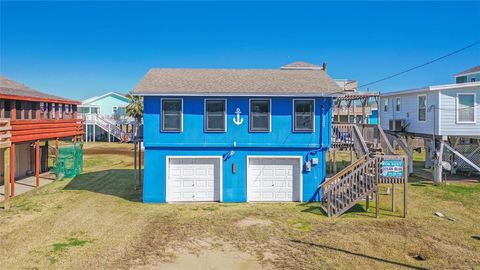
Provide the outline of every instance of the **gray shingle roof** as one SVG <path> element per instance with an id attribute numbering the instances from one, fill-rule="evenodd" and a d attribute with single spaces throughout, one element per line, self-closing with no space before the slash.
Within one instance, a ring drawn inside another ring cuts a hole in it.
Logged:
<path id="1" fill-rule="evenodd" d="M 480 72 L 480 65 L 478 66 L 476 66 L 472 68 L 465 70 L 455 75 L 456 77 L 471 73 Z"/>
<path id="2" fill-rule="evenodd" d="M 68 102 L 77 103 L 76 101 L 69 99 L 48 94 L 40 92 L 25 85 L 16 81 L 10 79 L 4 76 L 0 76 L 0 94 L 8 95 L 25 97 L 35 99 L 49 99 Z"/>
<path id="3" fill-rule="evenodd" d="M 325 96 L 343 92 L 342 89 L 322 70 L 291 70 L 269 69 L 166 69 L 154 68 L 149 70 L 142 80 L 135 87 L 132 93 L 140 95 L 197 95 L 201 94 L 220 95 L 272 95 Z"/>

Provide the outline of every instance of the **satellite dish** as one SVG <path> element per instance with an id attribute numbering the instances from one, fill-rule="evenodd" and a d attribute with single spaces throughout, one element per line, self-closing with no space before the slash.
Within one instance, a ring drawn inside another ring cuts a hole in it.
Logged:
<path id="1" fill-rule="evenodd" d="M 444 170 L 451 171 L 452 167 L 450 163 L 449 162 L 443 161 L 442 163 L 442 167 Z"/>

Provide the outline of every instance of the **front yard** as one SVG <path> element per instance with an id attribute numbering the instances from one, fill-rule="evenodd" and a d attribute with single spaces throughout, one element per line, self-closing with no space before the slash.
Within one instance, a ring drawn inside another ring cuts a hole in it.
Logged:
<path id="1" fill-rule="evenodd" d="M 347 268 L 351 269 L 454 268 L 480 268 L 480 184 L 453 184 L 437 187 L 415 178 L 409 186 L 409 216 L 405 219 L 400 217 L 402 206 L 399 186 L 397 212 L 390 212 L 390 196 L 381 195 L 381 219 L 374 219 L 374 206 L 366 214 L 361 204 L 339 218 L 325 218 L 317 204 L 172 204 L 158 205 L 141 203 L 141 192 L 133 190 L 133 172 L 132 145 L 96 143 L 85 146 L 85 173 L 72 180 L 58 181 L 35 192 L 14 198 L 10 211 L 0 210 L 0 256 L 2 269 L 48 269 L 53 268 L 76 269 L 127 269 L 175 268 L 192 269 L 239 269 L 276 268 L 317 269 Z M 440 211 L 453 220 L 434 216 L 435 211 Z"/>

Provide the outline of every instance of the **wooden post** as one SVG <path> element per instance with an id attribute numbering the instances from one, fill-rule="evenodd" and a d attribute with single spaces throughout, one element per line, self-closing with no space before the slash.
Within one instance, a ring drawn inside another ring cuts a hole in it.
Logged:
<path id="1" fill-rule="evenodd" d="M 366 124 L 366 117 L 365 108 L 368 102 L 367 103 L 367 98 L 363 98 L 362 101 L 362 123 L 365 124 Z"/>
<path id="2" fill-rule="evenodd" d="M 351 101 L 349 101 L 351 100 L 347 101 L 347 123 L 350 123 L 350 111 Z"/>
<path id="3" fill-rule="evenodd" d="M 10 155 L 10 148 L 4 148 L 3 152 L 4 158 L 4 208 L 5 210 L 9 209 L 10 205 Z"/>
<path id="4" fill-rule="evenodd" d="M 16 106 L 16 102 L 15 100 L 11 100 L 10 102 L 11 106 L 11 112 L 10 119 L 12 120 L 16 120 L 17 118 Z"/>
<path id="5" fill-rule="evenodd" d="M 436 154 L 436 158 L 434 162 L 434 173 L 433 177 L 434 181 L 434 185 L 442 182 L 442 177 L 443 169 L 442 165 L 443 159 L 443 154 L 444 142 L 442 137 L 441 139 L 437 139 L 436 145 L 439 146 L 435 148 Z"/>
<path id="6" fill-rule="evenodd" d="M 339 100 L 338 102 L 337 113 L 338 111 L 337 116 L 337 122 L 341 123 L 340 122 L 341 118 L 340 116 L 341 106 L 342 101 Z"/>
<path id="7" fill-rule="evenodd" d="M 336 154 L 337 150 L 332 150 L 333 152 L 333 173 L 336 174 L 337 172 L 337 167 L 336 158 Z"/>
<path id="8" fill-rule="evenodd" d="M 357 100 L 353 100 L 352 110 L 353 118 L 353 123 L 358 123 L 357 118 L 356 110 L 356 106 L 355 101 Z"/>
<path id="9" fill-rule="evenodd" d="M 59 138 L 56 138 L 55 141 L 55 156 L 56 160 L 58 160 L 59 146 Z"/>
<path id="10" fill-rule="evenodd" d="M 10 172 L 11 180 L 10 178 L 11 184 L 11 195 L 12 197 L 15 196 L 15 143 L 12 143 L 10 149 L 11 150 L 10 157 L 11 158 L 10 165 Z M 6 182 L 6 179 L 5 180 Z"/>
<path id="11" fill-rule="evenodd" d="M 35 145 L 35 151 L 36 155 L 35 160 L 35 166 L 36 184 L 36 188 L 39 188 L 40 184 L 40 175 L 39 177 L 40 171 L 40 149 L 39 140 L 36 140 Z"/>
<path id="12" fill-rule="evenodd" d="M 375 169 L 376 173 L 375 182 L 376 187 L 375 192 L 375 196 L 376 214 L 376 218 L 379 218 L 379 172 L 379 160 L 377 160 L 375 164 Z"/>
<path id="13" fill-rule="evenodd" d="M 92 125 L 93 129 L 93 142 L 96 142 L 96 137 L 95 139 L 96 133 L 96 125 L 94 124 Z"/>
<path id="14" fill-rule="evenodd" d="M 20 108 L 18 108 L 16 109 L 20 111 L 20 119 L 23 120 L 25 119 L 25 113 L 24 115 L 25 107 L 25 103 L 24 101 L 20 101 Z"/>
<path id="15" fill-rule="evenodd" d="M 59 114 L 60 108 L 60 104 L 54 104 L 55 108 L 55 119 L 58 120 L 60 119 L 60 112 Z"/>
<path id="16" fill-rule="evenodd" d="M 0 118 L 5 118 L 5 100 L 0 100 Z"/>
<path id="17" fill-rule="evenodd" d="M 366 198 L 366 211 L 368 212 L 370 204 L 370 195 L 372 194 L 368 194 Z"/>
<path id="18" fill-rule="evenodd" d="M 139 165 L 138 163 L 139 171 L 139 181 L 141 187 L 143 185 L 142 176 L 142 141 L 140 141 L 139 144 Z"/>
<path id="19" fill-rule="evenodd" d="M 137 187 L 138 180 L 137 171 L 137 143 L 135 140 L 134 145 L 134 182 L 135 180 L 134 184 L 136 190 Z"/>
<path id="20" fill-rule="evenodd" d="M 407 168 L 408 167 L 404 166 L 404 210 L 403 217 L 405 218 L 407 216 L 408 196 L 408 173 Z M 404 163 L 405 165 L 405 160 Z"/>
<path id="21" fill-rule="evenodd" d="M 396 211 L 395 202 L 396 201 L 395 196 L 395 185 L 396 184 L 392 183 L 392 212 L 395 212 Z"/>
<path id="22" fill-rule="evenodd" d="M 380 106 L 380 98 L 381 97 L 377 96 L 376 95 L 375 100 L 377 107 L 377 125 L 379 126 L 381 125 L 380 120 L 380 114 L 381 110 L 379 106 Z"/>
<path id="23" fill-rule="evenodd" d="M 40 120 L 41 116 L 40 115 L 40 104 L 41 103 L 38 102 L 34 103 L 35 109 L 35 116 L 37 120 Z"/>
<path id="24" fill-rule="evenodd" d="M 111 140 L 111 127 L 109 122 L 108 127 L 108 141 L 110 144 Z"/>

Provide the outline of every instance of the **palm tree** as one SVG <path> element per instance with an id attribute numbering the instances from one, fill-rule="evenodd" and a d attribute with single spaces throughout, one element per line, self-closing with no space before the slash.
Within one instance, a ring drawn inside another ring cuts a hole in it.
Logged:
<path id="1" fill-rule="evenodd" d="M 136 129 L 135 133 L 137 133 L 138 129 L 138 127 L 141 123 L 142 122 L 144 106 L 142 97 L 140 96 L 135 96 L 130 93 L 126 95 L 129 100 L 129 104 L 126 107 L 126 111 L 127 115 L 135 119 L 136 125 Z"/>

